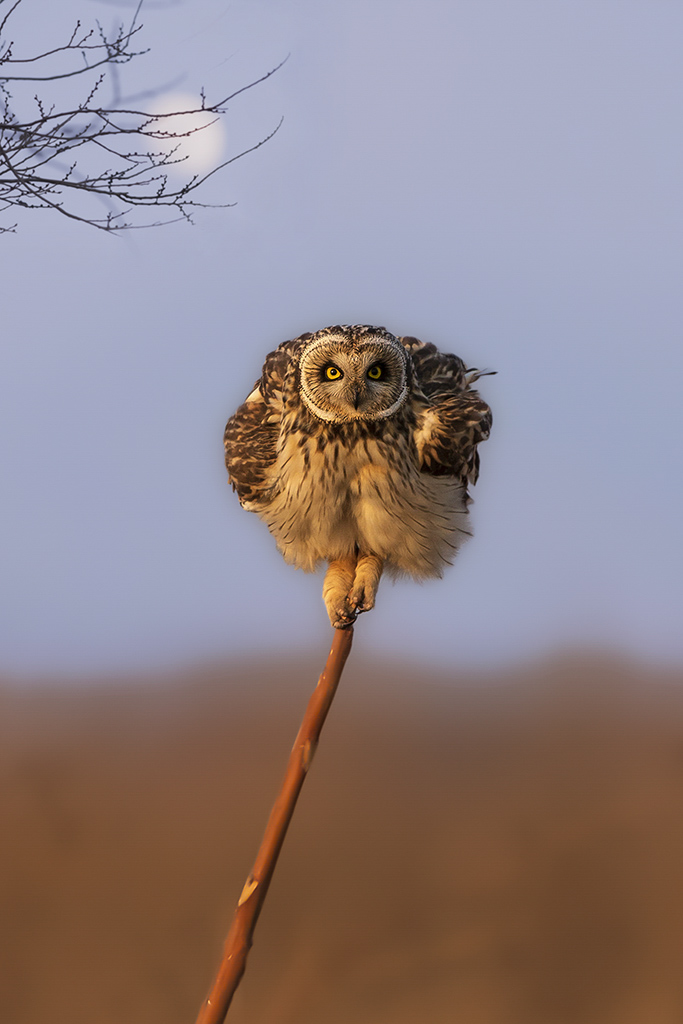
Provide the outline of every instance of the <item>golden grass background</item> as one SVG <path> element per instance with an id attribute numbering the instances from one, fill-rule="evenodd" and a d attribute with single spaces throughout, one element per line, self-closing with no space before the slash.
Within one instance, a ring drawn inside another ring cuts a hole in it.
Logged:
<path id="1" fill-rule="evenodd" d="M 245 977 L 227 1019 L 238 1024 L 681 1024 L 683 1012 L 683 674 L 591 655 L 568 655 L 512 672 L 469 676 L 416 667 L 373 664 L 352 653 L 265 904 Z M 234 663 L 147 680 L 0 688 L 2 827 L 0 876 L 2 984 L 0 1018 L 10 1024 L 192 1024 L 211 979 L 235 902 L 248 873 L 305 705 L 324 660 Z"/>

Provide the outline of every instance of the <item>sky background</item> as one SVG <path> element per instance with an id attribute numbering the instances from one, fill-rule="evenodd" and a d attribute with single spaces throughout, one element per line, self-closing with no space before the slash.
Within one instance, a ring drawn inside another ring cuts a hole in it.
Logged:
<path id="1" fill-rule="evenodd" d="M 324 646 L 330 637 L 320 581 L 284 565 L 263 523 L 240 509 L 222 465 L 224 422 L 249 392 L 268 352 L 286 339 L 339 322 L 381 324 L 396 334 L 414 334 L 497 374 L 480 382 L 495 415 L 472 511 L 475 535 L 442 582 L 382 584 L 377 610 L 360 620 L 355 643 L 366 652 L 457 666 L 495 666 L 580 644 L 666 661 L 683 661 L 681 506 L 682 377 L 683 6 L 663 0 L 341 0 L 194 0 L 144 5 L 142 43 L 152 51 L 123 69 L 122 82 L 132 92 L 174 80 L 174 95 L 227 95 L 290 57 L 278 74 L 235 100 L 223 121 L 226 157 L 256 143 L 285 118 L 275 139 L 212 179 L 204 197 L 236 206 L 198 214 L 194 228 L 183 224 L 113 237 L 50 213 L 23 212 L 16 233 L 0 236 L 2 317 L 0 400 L 1 547 L 0 672 L 18 678 L 155 669 L 276 649 L 285 652 Z M 12 30 L 17 56 L 68 33 L 77 18 L 109 24 L 131 7 L 76 0 L 49 6 L 25 0 Z"/>

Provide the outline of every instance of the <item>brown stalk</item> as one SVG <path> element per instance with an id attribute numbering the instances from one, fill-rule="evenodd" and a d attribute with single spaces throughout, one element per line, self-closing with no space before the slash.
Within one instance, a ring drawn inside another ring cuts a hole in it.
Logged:
<path id="1" fill-rule="evenodd" d="M 333 642 L 324 670 L 310 699 L 289 759 L 283 784 L 271 812 L 257 857 L 240 896 L 224 946 L 223 957 L 214 982 L 196 1020 L 196 1024 L 222 1024 L 236 989 L 245 970 L 247 957 L 253 941 L 253 934 L 300 791 L 314 755 L 322 728 L 336 691 L 353 640 L 353 627 L 335 630 Z"/>

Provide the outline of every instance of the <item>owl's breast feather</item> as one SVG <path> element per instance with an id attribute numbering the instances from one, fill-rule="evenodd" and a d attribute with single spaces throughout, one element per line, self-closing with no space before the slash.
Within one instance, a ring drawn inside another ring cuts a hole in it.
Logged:
<path id="1" fill-rule="evenodd" d="M 287 562 L 311 572 L 320 562 L 351 555 L 358 551 L 375 553 L 385 560 L 390 571 L 409 574 L 417 578 L 439 575 L 465 531 L 466 514 L 462 489 L 455 480 L 436 479 L 420 472 L 414 452 L 405 436 L 390 444 L 381 439 L 365 437 L 353 444 L 343 445 L 338 439 L 321 446 L 315 437 L 287 436 L 269 475 L 268 497 L 254 509 L 266 522 Z"/>

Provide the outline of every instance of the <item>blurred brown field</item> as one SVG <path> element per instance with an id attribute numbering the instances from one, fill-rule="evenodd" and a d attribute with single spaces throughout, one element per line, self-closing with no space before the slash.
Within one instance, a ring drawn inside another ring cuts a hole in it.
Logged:
<path id="1" fill-rule="evenodd" d="M 593 655 L 569 655 L 499 675 L 451 675 L 426 668 L 373 664 L 352 653 L 265 904 L 244 980 L 227 1019 L 239 1024 L 453 1024 L 679 1024 L 683 1017 L 683 674 Z M 213 974 L 236 899 L 246 878 L 307 699 L 324 658 L 240 663 L 154 679 L 0 688 L 2 828 L 0 884 L 2 985 L 0 1018 L 8 1024 L 192 1024 Z"/>

